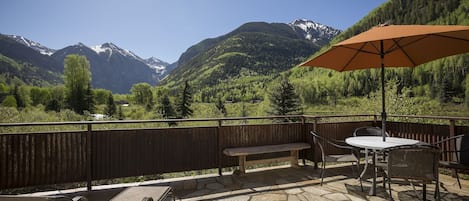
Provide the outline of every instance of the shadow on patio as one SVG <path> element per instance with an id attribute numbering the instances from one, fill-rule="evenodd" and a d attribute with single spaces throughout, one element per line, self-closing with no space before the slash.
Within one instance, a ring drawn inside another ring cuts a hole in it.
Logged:
<path id="1" fill-rule="evenodd" d="M 83 189 L 74 192 L 70 191 L 66 192 L 56 192 L 56 193 L 72 197 L 79 195 L 87 197 L 90 201 L 110 199 L 129 186 L 141 186 L 170 185 L 174 190 L 174 194 L 178 200 L 229 200 L 244 201 L 267 200 L 271 201 L 284 200 L 390 200 L 389 194 L 383 188 L 381 183 L 378 183 L 377 196 L 368 196 L 368 191 L 371 184 L 371 178 L 367 177 L 363 183 L 364 187 L 364 192 L 360 191 L 360 186 L 358 180 L 353 178 L 350 166 L 346 165 L 332 165 L 327 167 L 326 175 L 323 186 L 320 186 L 319 174 L 320 170 L 308 165 L 297 168 L 291 168 L 288 166 L 283 166 L 272 168 L 266 168 L 250 170 L 246 175 L 240 176 L 225 172 L 223 176 L 213 175 L 206 175 L 137 183 L 105 186 L 97 186 L 93 187 L 93 191 L 89 192 Z M 459 189 L 454 178 L 445 175 L 441 175 L 441 196 L 442 200 L 469 200 L 469 181 L 462 181 L 463 188 Z M 421 200 L 422 190 L 421 186 L 416 186 L 417 194 L 407 182 L 400 182 L 392 184 L 393 196 L 394 200 Z M 428 194 L 427 199 L 433 200 L 434 190 L 434 185 L 428 185 L 427 190 Z M 378 182 L 383 181 L 378 177 Z"/>

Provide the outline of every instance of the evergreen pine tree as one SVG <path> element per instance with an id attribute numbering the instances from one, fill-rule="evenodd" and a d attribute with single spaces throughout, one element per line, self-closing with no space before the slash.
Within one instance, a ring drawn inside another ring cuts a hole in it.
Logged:
<path id="1" fill-rule="evenodd" d="M 175 117 L 175 112 L 169 98 L 167 94 L 165 94 L 161 100 L 161 102 L 159 105 L 158 109 L 158 113 L 165 119 L 171 119 Z M 173 122 L 168 122 L 168 126 L 172 126 L 177 124 Z"/>
<path id="2" fill-rule="evenodd" d="M 298 95 L 295 92 L 293 85 L 290 84 L 287 75 L 282 75 L 280 83 L 276 86 L 274 86 L 271 92 L 269 97 L 271 110 L 269 113 L 272 115 L 298 115 L 302 114 L 302 109 L 300 99 Z M 294 120 L 292 119 L 285 119 L 285 121 Z"/>
<path id="3" fill-rule="evenodd" d="M 85 104 L 83 110 L 85 110 L 89 112 L 90 113 L 94 113 L 95 111 L 95 102 L 93 93 L 91 87 L 91 83 L 89 82 L 87 87 L 84 99 Z"/>
<path id="4" fill-rule="evenodd" d="M 118 110 L 118 118 L 119 120 L 123 120 L 124 119 L 123 110 L 122 112 L 122 107 L 123 106 L 119 105 Z"/>
<path id="5" fill-rule="evenodd" d="M 188 81 L 186 81 L 178 97 L 176 104 L 176 111 L 179 119 L 180 118 L 186 118 L 192 115 L 193 111 L 190 107 L 191 107 L 192 101 L 192 92 L 189 84 Z"/>
<path id="6" fill-rule="evenodd" d="M 469 107 L 469 75 L 467 75 L 465 81 L 465 105 L 468 109 Z"/>
<path id="7" fill-rule="evenodd" d="M 108 97 L 108 99 L 106 105 L 105 111 L 106 115 L 111 116 L 113 116 L 116 112 L 116 106 L 114 102 L 114 99 L 112 94 L 111 93 Z"/>
<path id="8" fill-rule="evenodd" d="M 216 105 L 217 108 L 223 115 L 225 118 L 227 115 L 227 111 L 224 104 L 221 99 L 222 98 L 218 98 Z"/>
<path id="9" fill-rule="evenodd" d="M 50 100 L 46 106 L 45 110 L 47 111 L 51 111 L 60 112 L 60 107 L 61 109 L 60 103 L 57 99 L 53 98 L 55 99 Z"/>

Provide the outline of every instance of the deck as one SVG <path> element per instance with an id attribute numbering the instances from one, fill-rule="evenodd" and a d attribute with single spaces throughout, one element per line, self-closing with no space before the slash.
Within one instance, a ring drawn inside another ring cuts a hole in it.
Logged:
<path id="1" fill-rule="evenodd" d="M 168 185 L 172 187 L 177 200 L 208 200 L 241 201 L 259 201 L 263 200 L 274 201 L 289 200 L 293 201 L 340 200 L 353 201 L 364 200 L 377 201 L 390 199 L 388 191 L 384 191 L 382 184 L 378 183 L 377 197 L 367 195 L 371 182 L 370 176 L 363 183 L 365 192 L 361 192 L 358 180 L 352 178 L 352 171 L 348 164 L 326 166 L 327 170 L 323 186 L 320 186 L 319 169 L 315 169 L 309 165 L 298 168 L 292 168 L 288 166 L 279 166 L 272 168 L 250 169 L 246 175 L 239 176 L 224 172 L 222 177 L 217 174 L 196 176 L 135 183 L 100 186 L 94 186 L 92 191 L 88 192 L 85 188 L 36 193 L 30 195 L 64 195 L 72 197 L 80 195 L 86 197 L 90 201 L 109 200 L 127 187 L 134 186 Z M 446 175 L 440 174 L 441 184 L 441 200 L 461 201 L 469 199 L 469 180 L 462 180 L 462 190 L 458 187 L 456 179 Z M 392 197 L 396 200 L 421 200 L 422 190 L 420 185 L 416 185 L 417 194 L 408 183 L 398 181 L 392 184 Z M 433 200 L 434 190 L 435 185 L 427 185 L 427 200 Z M 379 177 L 378 182 L 383 181 Z"/>

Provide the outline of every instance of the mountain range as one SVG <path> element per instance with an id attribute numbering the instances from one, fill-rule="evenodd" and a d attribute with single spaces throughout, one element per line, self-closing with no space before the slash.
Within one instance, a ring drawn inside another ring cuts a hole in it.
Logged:
<path id="1" fill-rule="evenodd" d="M 95 88 L 102 88 L 110 90 L 115 93 L 128 93 L 133 84 L 141 82 L 146 82 L 155 85 L 162 77 L 169 72 L 166 68 L 169 64 L 154 57 L 143 59 L 130 51 L 119 47 L 112 43 L 105 43 L 97 46 L 89 47 L 81 43 L 69 46 L 59 50 L 55 50 L 44 46 L 39 43 L 21 36 L 0 34 L 0 53 L 2 57 L 0 64 L 1 73 L 10 77 L 15 77 L 27 84 L 36 85 L 52 85 L 64 82 L 60 76 L 63 71 L 63 66 L 64 58 L 69 54 L 77 54 L 86 56 L 90 63 L 92 78 L 92 86 Z"/>
<path id="2" fill-rule="evenodd" d="M 143 59 L 131 51 L 121 48 L 110 42 L 95 46 L 88 46 L 80 43 L 57 50 L 44 46 L 39 43 L 21 36 L 11 35 L 0 35 L 0 72 L 10 79 L 15 78 L 27 84 L 38 85 L 52 85 L 63 82 L 61 76 L 64 58 L 69 54 L 77 54 L 86 56 L 90 63 L 93 88 L 102 88 L 110 90 L 115 93 L 128 93 L 133 84 L 145 82 L 155 86 L 162 78 L 167 77 L 162 83 L 171 88 L 178 85 L 182 80 L 191 80 L 203 87 L 209 87 L 225 80 L 245 76 L 240 71 L 263 75 L 281 72 L 300 62 L 304 58 L 312 54 L 324 44 L 328 42 L 341 31 L 325 25 L 302 19 L 296 20 L 291 23 L 273 23 L 257 22 L 247 23 L 232 31 L 222 36 L 205 40 L 187 49 L 180 57 L 177 62 L 170 64 L 154 57 Z M 170 73 L 174 68 L 174 73 Z"/>

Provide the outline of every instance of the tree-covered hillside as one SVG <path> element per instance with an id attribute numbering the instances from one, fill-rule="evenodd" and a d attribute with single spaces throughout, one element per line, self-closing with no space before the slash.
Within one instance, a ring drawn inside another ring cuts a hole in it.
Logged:
<path id="1" fill-rule="evenodd" d="M 464 94 L 469 94 L 469 88 L 464 86 L 467 81 L 469 66 L 469 54 L 448 57 L 421 65 L 416 68 L 386 68 L 386 80 L 397 80 L 397 93 L 410 97 L 425 97 L 438 100 L 442 103 L 461 103 L 465 100 L 469 105 L 469 97 Z M 433 24 L 456 25 L 469 25 L 469 0 L 390 0 L 373 11 L 357 23 L 333 39 L 330 44 L 324 47 L 310 58 L 315 56 L 328 49 L 331 45 L 365 31 L 381 23 L 400 24 Z M 379 70 L 363 70 L 339 73 L 328 69 L 305 67 L 295 67 L 290 77 L 306 103 L 314 104 L 321 103 L 334 103 L 339 99 L 346 97 L 363 96 L 369 96 L 374 92 L 380 89 Z"/>
<path id="2" fill-rule="evenodd" d="M 190 48 L 181 57 L 179 61 L 179 65 L 166 79 L 162 80 L 161 84 L 171 89 L 175 89 L 188 79 L 198 92 L 195 96 L 198 101 L 208 102 L 215 101 L 218 97 L 222 97 L 226 100 L 254 100 L 263 98 L 265 89 L 264 84 L 270 81 L 280 73 L 289 69 L 319 49 L 319 46 L 301 37 L 291 28 L 285 24 L 248 23 L 228 34 L 218 38 L 206 40 Z"/>

